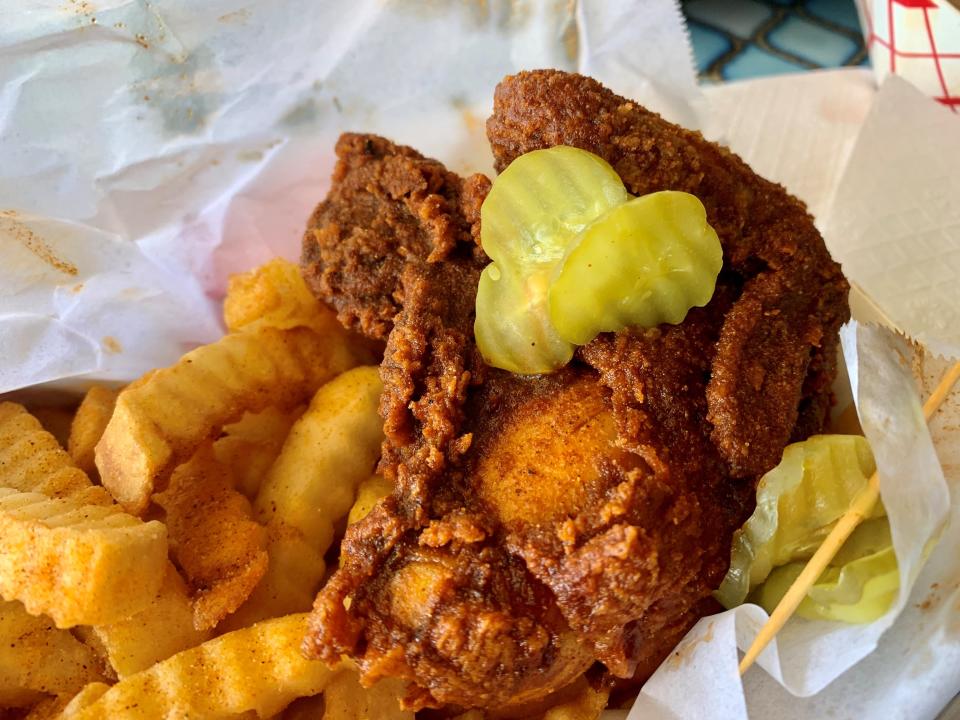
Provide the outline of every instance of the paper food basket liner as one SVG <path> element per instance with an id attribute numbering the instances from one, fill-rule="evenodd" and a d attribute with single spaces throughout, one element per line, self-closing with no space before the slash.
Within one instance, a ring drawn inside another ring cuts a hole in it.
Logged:
<path id="1" fill-rule="evenodd" d="M 227 276 L 278 255 L 296 258 L 305 220 L 328 186 L 336 137 L 343 130 L 377 132 L 436 157 L 458 172 L 492 171 L 483 128 L 500 77 L 524 68 L 549 67 L 583 71 L 628 97 L 732 147 L 762 174 L 782 183 L 808 203 L 832 250 L 859 289 L 860 317 L 880 318 L 942 354 L 960 354 L 959 217 L 960 180 L 949 168 L 960 155 L 957 118 L 902 79 L 890 78 L 879 91 L 868 70 L 811 73 L 699 90 L 682 16 L 672 0 L 605 3 L 490 0 L 486 2 L 231 0 L 142 2 L 131 0 L 28 0 L 0 13 L 0 392 L 78 392 L 93 382 L 124 382 L 220 335 L 219 303 Z M 933 423 L 933 435 L 917 420 L 917 373 L 929 387 L 944 362 L 930 355 L 923 360 L 896 334 L 867 325 L 847 328 L 843 340 L 865 431 L 875 449 L 903 576 L 897 610 L 867 627 L 793 621 L 744 682 L 736 674 L 737 652 L 764 616 L 750 605 L 701 622 L 646 686 L 630 718 L 863 717 L 932 718 L 960 687 L 959 566 L 954 549 L 960 541 L 960 470 L 955 399 Z M 938 531 L 944 534 L 922 570 L 918 550 Z"/>

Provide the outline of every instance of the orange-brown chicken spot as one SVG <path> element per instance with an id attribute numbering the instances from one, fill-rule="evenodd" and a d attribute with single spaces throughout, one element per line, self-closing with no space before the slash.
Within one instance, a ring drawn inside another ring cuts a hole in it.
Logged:
<path id="1" fill-rule="evenodd" d="M 537 397 L 508 416 L 483 447 L 475 471 L 474 482 L 478 497 L 484 501 L 498 521 L 509 527 L 518 523 L 531 524 L 552 523 L 578 513 L 585 503 L 588 494 L 600 481 L 600 461 L 605 458 L 611 460 L 624 454 L 616 448 L 617 430 L 607 392 L 591 375 L 549 394 Z"/>

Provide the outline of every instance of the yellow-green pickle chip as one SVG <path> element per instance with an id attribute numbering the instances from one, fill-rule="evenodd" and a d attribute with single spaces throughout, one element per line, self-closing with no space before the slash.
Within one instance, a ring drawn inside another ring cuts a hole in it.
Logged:
<path id="1" fill-rule="evenodd" d="M 781 463 L 762 478 L 758 486 L 756 511 L 734 536 L 730 568 L 715 597 L 729 609 L 750 599 L 771 613 L 831 529 L 868 482 L 876 467 L 866 439 L 860 436 L 822 435 L 786 447 Z M 796 610 L 801 617 L 857 623 L 874 621 L 889 609 L 899 592 L 898 568 L 884 508 L 879 502 L 872 516 L 855 530 Z"/>
<path id="2" fill-rule="evenodd" d="M 477 293 L 475 333 L 478 346 L 488 364 L 522 374 L 551 372 L 568 363 L 572 356 L 573 345 L 559 337 L 551 323 L 546 308 L 548 282 L 554 266 L 564 255 L 570 242 L 593 220 L 612 208 L 624 203 L 629 197 L 621 180 L 611 166 L 592 153 L 567 146 L 558 146 L 525 154 L 512 162 L 496 179 L 481 208 L 481 245 L 493 262 L 482 273 Z"/>
<path id="3" fill-rule="evenodd" d="M 553 372 L 570 361 L 576 345 L 586 344 L 600 332 L 618 330 L 634 324 L 646 327 L 682 321 L 691 307 L 704 305 L 711 299 L 722 263 L 722 249 L 699 200 L 688 193 L 666 191 L 631 199 L 614 168 L 596 155 L 576 148 L 560 146 L 520 155 L 497 177 L 481 209 L 481 244 L 492 262 L 481 274 L 476 301 L 475 338 L 486 363 L 520 374 Z"/>
<path id="4" fill-rule="evenodd" d="M 680 324 L 691 308 L 706 305 L 714 294 L 716 279 L 722 266 L 722 250 L 717 234 L 708 223 L 702 203 L 694 195 L 676 191 L 662 191 L 636 198 L 611 210 L 584 229 L 556 270 L 549 292 L 550 319 L 562 338 L 577 345 L 586 344 L 601 332 L 616 331 L 631 326 L 651 328 L 663 323 Z"/>
<path id="5" fill-rule="evenodd" d="M 864 623 L 873 621 L 885 614 L 895 601 L 899 588 L 899 571 L 886 518 L 877 518 L 865 522 L 855 530 L 831 565 L 823 573 L 796 610 L 797 615 L 810 619 L 836 620 L 851 623 Z M 764 583 L 750 596 L 750 600 L 761 606 L 770 614 L 805 567 L 805 562 L 794 562 L 774 569 Z"/>

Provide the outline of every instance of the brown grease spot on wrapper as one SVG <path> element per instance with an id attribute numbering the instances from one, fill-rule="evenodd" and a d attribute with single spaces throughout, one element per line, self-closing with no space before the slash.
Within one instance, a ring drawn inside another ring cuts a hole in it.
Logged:
<path id="1" fill-rule="evenodd" d="M 123 350 L 122 346 L 118 340 L 112 336 L 106 336 L 102 339 L 101 343 L 105 351 L 112 354 L 120 354 Z"/>
<path id="2" fill-rule="evenodd" d="M 12 238 L 20 243 L 42 261 L 57 270 L 69 276 L 75 276 L 79 273 L 77 267 L 72 263 L 57 256 L 51 247 L 38 235 L 22 222 L 18 221 L 16 211 L 3 209 L 0 213 L 0 231 L 6 231 Z"/>
<path id="3" fill-rule="evenodd" d="M 678 669 L 687 663 L 692 657 L 695 652 L 698 645 L 710 643 L 713 639 L 714 635 L 714 623 L 710 622 L 703 637 L 692 640 L 685 640 L 678 645 L 668 659 L 668 666 L 672 669 Z"/>

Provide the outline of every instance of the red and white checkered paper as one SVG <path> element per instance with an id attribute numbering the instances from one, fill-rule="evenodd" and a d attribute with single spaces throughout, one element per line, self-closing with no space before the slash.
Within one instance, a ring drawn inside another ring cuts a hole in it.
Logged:
<path id="1" fill-rule="evenodd" d="M 889 74 L 901 75 L 921 90 L 960 113 L 960 9 L 948 0 L 856 0 L 872 64 L 880 83 Z"/>

